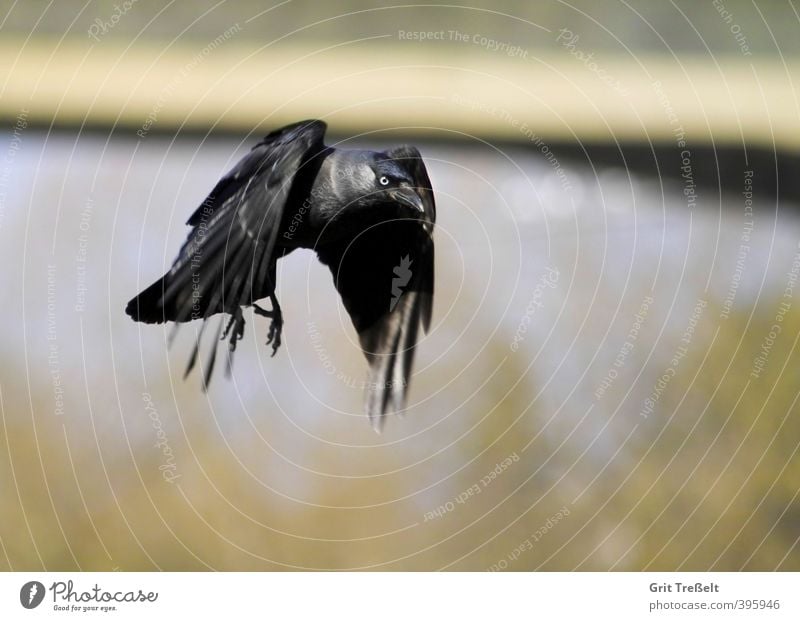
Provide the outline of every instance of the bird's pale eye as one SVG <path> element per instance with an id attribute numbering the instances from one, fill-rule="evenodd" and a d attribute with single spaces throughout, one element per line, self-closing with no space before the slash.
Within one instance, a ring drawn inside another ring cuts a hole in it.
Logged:
<path id="1" fill-rule="evenodd" d="M 379 180 L 379 182 L 382 186 L 386 186 L 389 185 L 389 181 L 388 177 L 384 176 L 381 176 Z"/>

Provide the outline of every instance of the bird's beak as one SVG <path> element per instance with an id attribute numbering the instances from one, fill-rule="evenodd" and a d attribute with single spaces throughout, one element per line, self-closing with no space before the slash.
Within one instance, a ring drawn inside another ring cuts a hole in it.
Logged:
<path id="1" fill-rule="evenodd" d="M 421 214 L 425 214 L 424 204 L 422 199 L 416 191 L 410 187 L 401 187 L 390 191 L 390 195 L 392 199 L 404 205 L 416 210 Z"/>

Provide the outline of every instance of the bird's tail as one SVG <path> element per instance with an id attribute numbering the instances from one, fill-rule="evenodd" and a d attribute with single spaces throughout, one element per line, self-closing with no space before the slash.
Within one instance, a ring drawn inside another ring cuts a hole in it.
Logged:
<path id="1" fill-rule="evenodd" d="M 218 290 L 225 289 L 221 279 L 216 273 L 202 275 L 201 271 L 193 269 L 191 262 L 177 262 L 171 270 L 128 302 L 125 311 L 133 320 L 148 323 L 164 323 L 170 321 L 182 323 L 205 318 L 223 310 L 220 296 L 213 294 Z"/>
<path id="2" fill-rule="evenodd" d="M 242 308 L 274 291 L 274 266 L 270 266 L 266 249 L 267 245 L 248 238 L 231 240 L 230 244 L 223 235 L 198 245 L 193 245 L 193 238 L 187 241 L 174 265 L 167 273 L 128 302 L 125 312 L 134 320 L 146 323 L 189 322 L 198 319 L 206 320 L 216 313 L 229 313 L 231 317 L 223 332 L 221 322 L 204 373 L 203 385 L 207 386 L 213 370 L 217 341 L 230 336 L 229 351 L 232 356 L 238 340 L 242 338 L 245 324 Z M 195 366 L 200 339 L 203 333 L 201 329 L 187 367 L 186 374 Z"/>
<path id="3" fill-rule="evenodd" d="M 221 312 L 234 313 L 239 306 L 248 305 L 254 300 L 269 294 L 269 284 L 275 277 L 269 272 L 267 244 L 258 242 L 246 236 L 234 237 L 237 232 L 234 228 L 229 239 L 224 236 L 201 236 L 195 231 L 183 247 L 173 266 L 167 273 L 128 302 L 125 312 L 135 320 L 147 323 L 188 322 L 197 319 L 204 319 Z"/>
<path id="4" fill-rule="evenodd" d="M 178 321 L 179 315 L 178 311 L 177 296 L 173 295 L 168 298 L 164 294 L 171 289 L 171 275 L 167 274 L 148 287 L 128 302 L 125 311 L 130 317 L 136 321 L 147 323 L 163 323 L 169 321 Z"/>

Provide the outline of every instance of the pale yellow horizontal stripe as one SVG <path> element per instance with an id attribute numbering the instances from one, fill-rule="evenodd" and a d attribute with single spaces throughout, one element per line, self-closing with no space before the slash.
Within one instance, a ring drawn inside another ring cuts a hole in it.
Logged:
<path id="1" fill-rule="evenodd" d="M 339 134 L 398 126 L 421 126 L 500 138 L 525 140 L 532 131 L 546 140 L 571 139 L 573 134 L 583 140 L 671 140 L 678 125 L 695 141 L 739 142 L 800 147 L 800 106 L 798 62 L 785 69 L 778 60 L 764 65 L 744 56 L 720 57 L 720 69 L 708 58 L 675 60 L 662 57 L 621 58 L 616 56 L 595 57 L 593 70 L 566 52 L 539 58 L 529 51 L 526 58 L 510 57 L 469 44 L 460 50 L 394 41 L 361 42 L 325 49 L 273 47 L 259 49 L 237 41 L 234 35 L 203 55 L 201 46 L 176 45 L 168 49 L 143 44 L 127 49 L 112 41 L 69 41 L 56 48 L 54 42 L 5 39 L 0 43 L 0 68 L 4 89 L 0 98 L 0 111 L 9 118 L 26 108 L 29 121 L 104 124 L 118 123 L 146 130 L 148 116 L 152 117 L 150 129 L 171 129 L 182 122 L 193 128 L 215 127 L 232 130 L 257 130 L 308 117 L 327 119 Z M 620 84 L 617 90 L 602 80 L 597 72 Z M 652 81 L 658 80 L 667 102 L 657 94 Z M 675 110 L 672 122 L 664 109 L 667 103 Z"/>

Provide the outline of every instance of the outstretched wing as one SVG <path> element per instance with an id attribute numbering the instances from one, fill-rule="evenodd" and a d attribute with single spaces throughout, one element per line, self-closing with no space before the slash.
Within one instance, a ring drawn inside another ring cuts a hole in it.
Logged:
<path id="1" fill-rule="evenodd" d="M 425 214 L 422 220 L 399 210 L 397 218 L 375 224 L 351 239 L 322 245 L 318 249 L 319 259 L 331 269 L 336 287 L 359 335 L 360 344 L 369 364 L 368 383 L 366 393 L 366 410 L 377 429 L 381 427 L 385 414 L 401 412 L 404 408 L 420 326 L 426 331 L 430 324 L 434 283 L 434 246 L 431 234 L 435 218 L 435 206 L 430 182 L 417 149 L 403 147 L 413 151 L 416 184 L 425 206 Z"/>
<path id="2" fill-rule="evenodd" d="M 193 227 L 169 272 L 129 302 L 125 311 L 135 320 L 148 323 L 185 322 L 224 312 L 230 313 L 235 324 L 231 345 L 242 335 L 244 323 L 240 308 L 273 293 L 276 240 L 288 201 L 294 189 L 295 181 L 304 164 L 324 149 L 325 122 L 313 120 L 290 125 L 269 134 L 259 143 L 220 181 L 186 223 Z"/>

